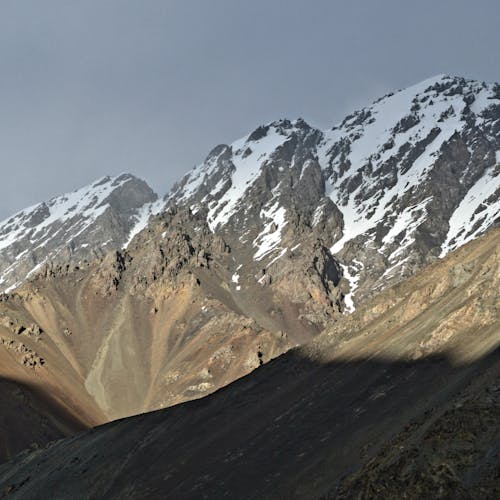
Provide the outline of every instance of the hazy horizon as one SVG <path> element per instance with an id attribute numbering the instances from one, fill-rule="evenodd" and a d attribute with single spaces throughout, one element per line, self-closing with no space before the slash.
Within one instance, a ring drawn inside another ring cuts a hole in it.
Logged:
<path id="1" fill-rule="evenodd" d="M 281 118 L 303 118 L 312 125 L 327 129 L 343 119 L 345 115 L 368 104 L 382 95 L 443 73 L 489 82 L 500 81 L 500 70 L 496 54 L 500 41 L 496 22 L 500 14 L 500 4 L 492 1 L 478 1 L 471 7 L 469 2 L 447 0 L 437 4 L 426 0 L 414 5 L 385 0 L 374 5 L 356 1 L 347 4 L 322 0 L 308 2 L 271 0 L 240 4 L 228 0 L 136 3 L 128 0 L 103 2 L 91 0 L 84 3 L 50 0 L 43 3 L 32 1 L 5 2 L 0 23 L 0 59 L 3 77 L 0 83 L 0 176 L 0 220 L 25 207 L 88 184 L 99 177 L 127 172 L 147 181 L 161 196 L 217 144 L 232 142 L 260 125 Z"/>

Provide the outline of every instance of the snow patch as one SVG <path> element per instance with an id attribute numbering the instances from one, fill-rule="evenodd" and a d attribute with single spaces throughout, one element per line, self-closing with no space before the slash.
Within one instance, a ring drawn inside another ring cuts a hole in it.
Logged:
<path id="1" fill-rule="evenodd" d="M 500 188 L 500 175 L 495 175 L 495 167 L 491 166 L 485 173 L 469 190 L 451 216 L 449 222 L 449 230 L 445 241 L 442 246 L 440 257 L 443 257 L 452 250 L 470 241 L 478 236 L 488 228 L 498 216 L 500 212 L 500 198 L 487 202 L 488 198 L 492 197 Z"/>
<path id="2" fill-rule="evenodd" d="M 152 203 L 148 203 L 141 207 L 138 212 L 135 216 L 135 223 L 129 233 L 127 242 L 125 243 L 124 248 L 127 248 L 135 236 L 144 229 L 147 225 L 152 216 L 156 215 L 162 211 L 165 207 L 165 201 L 160 199 Z"/>
<path id="3" fill-rule="evenodd" d="M 391 274 L 397 268 L 403 265 L 409 258 L 410 257 L 407 257 L 397 262 L 393 265 L 387 269 L 385 271 L 382 276 L 387 276 Z"/>
<path id="4" fill-rule="evenodd" d="M 343 271 L 343 276 L 348 280 L 350 290 L 348 294 L 345 295 L 344 300 L 347 310 L 347 311 L 351 313 L 355 311 L 355 307 L 354 303 L 353 298 L 355 292 L 358 287 L 360 276 L 351 273 L 348 265 L 340 264 Z M 356 270 L 354 267 L 354 273 Z"/>
<path id="5" fill-rule="evenodd" d="M 268 221 L 263 230 L 255 239 L 253 243 L 257 250 L 253 258 L 258 261 L 261 260 L 278 246 L 281 241 L 281 234 L 283 229 L 287 223 L 285 219 L 286 211 L 277 201 L 270 209 L 262 209 L 260 215 L 261 218 Z M 275 228 L 273 232 L 273 224 Z"/>
<path id="6" fill-rule="evenodd" d="M 312 222 L 312 227 L 315 227 L 320 221 L 323 214 L 324 207 L 324 203 L 321 203 L 321 204 L 317 206 L 314 212 Z"/>
<path id="7" fill-rule="evenodd" d="M 11 292 L 21 285 L 21 284 L 20 280 L 13 285 L 5 289 L 4 293 L 9 293 Z"/>
<path id="8" fill-rule="evenodd" d="M 269 262 L 267 266 L 269 267 L 277 261 L 286 254 L 287 250 L 287 248 L 283 248 L 280 253 Z"/>

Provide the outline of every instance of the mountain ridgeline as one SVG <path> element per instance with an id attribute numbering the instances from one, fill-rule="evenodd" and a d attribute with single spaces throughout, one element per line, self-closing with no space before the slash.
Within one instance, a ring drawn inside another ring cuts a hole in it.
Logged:
<path id="1" fill-rule="evenodd" d="M 160 201 L 145 183 L 129 175 L 101 179 L 92 185 L 24 210 L 0 224 L 0 284 L 5 290 L 20 284 L 47 264 L 75 262 L 104 256 L 108 250 L 125 248 L 151 217 L 168 207 L 189 209 L 204 219 L 212 232 L 222 237 L 232 250 L 239 288 L 277 281 L 286 281 L 289 274 L 288 260 L 307 258 L 311 248 L 321 246 L 341 267 L 343 299 L 331 292 L 330 299 L 338 307 L 352 310 L 362 298 L 408 275 L 498 224 L 499 201 L 500 123 L 500 86 L 441 75 L 376 100 L 373 104 L 350 115 L 334 128 L 324 131 L 312 127 L 303 120 L 280 120 L 259 128 L 235 143 L 215 147 L 203 163 L 192 170 Z"/>
<path id="2" fill-rule="evenodd" d="M 342 275 L 349 281 L 347 307 L 353 310 L 357 301 L 444 255 L 498 223 L 500 204 L 500 86 L 440 75 L 409 88 L 383 97 L 370 106 L 352 114 L 330 130 L 323 131 L 313 128 L 300 119 L 295 121 L 281 120 L 257 129 L 248 136 L 228 146 L 219 146 L 212 151 L 204 163 L 193 170 L 174 188 L 168 200 L 170 205 L 188 204 L 193 211 L 203 212 L 211 229 L 224 237 L 237 254 L 249 254 L 240 264 L 266 268 L 278 280 L 287 275 L 287 269 L 282 263 L 292 256 L 306 254 L 314 243 L 320 242 L 342 266 Z"/>
<path id="3" fill-rule="evenodd" d="M 7 290 L 14 288 L 33 275 L 45 265 L 91 260 L 105 255 L 108 251 L 125 246 L 128 240 L 145 226 L 150 215 L 161 208 L 162 203 L 157 201 L 157 196 L 145 182 L 126 173 L 114 178 L 105 177 L 88 186 L 30 207 L 19 212 L 0 223 L 0 289 Z"/>
<path id="4" fill-rule="evenodd" d="M 225 394 L 242 391 L 257 402 L 253 379 L 268 399 L 288 385 L 290 373 L 305 374 L 296 399 L 291 400 L 293 420 L 314 374 L 321 371 L 325 388 L 330 382 L 330 371 L 316 366 L 317 350 L 312 358 L 306 348 L 268 363 L 299 344 L 323 345 L 333 374 L 356 375 L 358 369 L 409 376 L 417 369 L 426 385 L 426 358 L 466 346 L 476 329 L 460 318 L 469 313 L 486 325 L 478 348 L 484 356 L 493 348 L 496 323 L 494 289 L 483 311 L 478 291 L 481 286 L 497 286 L 497 245 L 500 207 L 500 86 L 441 75 L 381 98 L 327 130 L 316 129 L 302 120 L 280 120 L 260 127 L 232 144 L 217 146 L 162 199 L 143 182 L 129 174 L 103 178 L 86 187 L 18 212 L 0 224 L 0 353 L 0 383 L 12 397 L 2 399 L 0 461 L 10 459 L 32 442 L 39 445 L 112 420 L 175 405 L 211 394 L 266 364 L 261 370 L 205 402 L 179 408 L 201 408 L 192 421 L 216 414 Z M 379 347 L 388 355 L 392 344 L 409 365 L 365 364 Z M 455 373 L 452 362 L 442 357 L 437 362 L 436 374 L 457 374 L 457 390 L 467 391 L 458 380 L 476 368 Z M 332 483 L 320 478 L 315 493 L 325 494 L 345 488 L 338 476 Z M 362 350 L 366 361 L 346 367 L 335 352 L 344 344 L 349 360 Z M 412 323 L 430 311 L 434 327 L 431 334 Z M 304 450 L 294 449 L 289 471 L 295 473 Z M 371 477 L 380 470 L 351 457 L 354 468 L 363 465 Z M 24 492 L 3 468 L 0 481 Z M 95 434 L 100 446 L 107 447 L 106 430 Z M 218 458 L 244 466 L 237 455 Z M 119 498 L 121 478 L 109 491 Z M 352 484 L 365 488 L 362 477 L 351 477 Z M 12 474 L 27 470 L 21 458 Z M 430 283 L 436 269 L 444 284 Z M 299 487 L 293 483 L 279 490 L 287 494 Z M 366 456 L 384 452 L 379 442 Z M 396 338 L 401 334 L 409 343 L 409 352 Z M 146 418 L 133 432 L 150 428 Z M 389 331 L 396 340 L 382 348 Z M 276 386 L 266 386 L 266 374 L 274 378 Z M 360 451 L 371 445 L 364 438 L 359 440 Z M 346 385 L 338 394 L 346 398 L 351 389 Z M 460 289 L 463 284 L 475 289 L 474 295 Z M 444 383 L 441 403 L 444 410 L 447 387 Z M 24 424 L 30 427 L 29 436 L 19 431 Z M 375 385 L 366 387 L 377 401 Z M 285 418 L 274 409 L 270 417 Z M 431 312 L 426 301 L 438 304 Z M 285 365 L 287 376 L 277 374 Z M 313 404 L 320 394 L 312 391 Z"/>

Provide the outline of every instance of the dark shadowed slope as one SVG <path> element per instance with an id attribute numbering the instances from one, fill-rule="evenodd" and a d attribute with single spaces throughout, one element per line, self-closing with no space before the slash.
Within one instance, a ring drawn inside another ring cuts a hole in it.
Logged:
<path id="1" fill-rule="evenodd" d="M 500 230 L 467 245 L 401 285 L 382 294 L 307 347 L 295 349 L 210 396 L 165 410 L 118 421 L 16 459 L 0 467 L 0 494 L 15 498 L 88 498 L 313 498 L 336 495 L 349 478 L 379 454 L 387 453 L 386 444 L 391 438 L 418 442 L 418 427 L 430 428 L 451 422 L 450 411 L 462 401 L 469 401 L 480 390 L 492 389 L 500 371 L 498 304 Z M 434 495 L 446 498 L 460 485 L 465 495 L 495 487 L 477 483 L 495 459 L 493 453 L 499 442 L 496 428 L 487 442 L 473 433 L 467 438 L 478 451 L 469 462 L 461 465 L 456 457 L 446 466 L 453 469 L 455 483 L 449 483 L 447 475 L 439 476 Z M 346 494 L 370 498 L 370 492 L 352 478 L 354 489 Z M 379 481 L 392 473 L 381 470 Z M 428 479 L 415 475 L 416 482 Z M 436 448 L 446 442 L 437 440 Z"/>
<path id="2" fill-rule="evenodd" d="M 407 498 L 500 498 L 500 484 L 498 480 L 498 467 L 500 463 L 500 380 L 497 373 L 496 379 L 487 372 L 484 377 L 479 376 L 474 384 L 443 411 L 424 416 L 410 424 L 375 457 L 367 463 L 360 471 L 345 479 L 339 488 L 332 489 L 327 498 L 337 499 L 357 497 L 375 499 L 400 498 L 403 491 Z"/>
<path id="3" fill-rule="evenodd" d="M 316 498 L 336 488 L 338 482 L 377 454 L 384 444 L 413 421 L 428 412 L 429 420 L 444 412 L 453 396 L 465 390 L 470 382 L 480 376 L 490 383 L 494 370 L 498 375 L 498 353 L 471 365 L 455 366 L 445 357 L 432 357 L 413 362 L 389 362 L 365 360 L 326 364 L 316 363 L 296 355 L 286 356 L 212 396 L 175 407 L 166 412 L 157 412 L 116 422 L 79 436 L 62 441 L 45 451 L 37 451 L 0 468 L 2 492 L 14 498 L 46 498 L 49 491 L 52 498 L 224 498 Z"/>
<path id="4" fill-rule="evenodd" d="M 0 408 L 2 409 L 0 417 L 0 462 L 6 461 L 35 443 L 44 444 L 62 437 L 67 436 L 88 428 L 90 424 L 77 415 L 73 414 L 62 404 L 39 389 L 27 385 L 21 382 L 0 378 Z"/>

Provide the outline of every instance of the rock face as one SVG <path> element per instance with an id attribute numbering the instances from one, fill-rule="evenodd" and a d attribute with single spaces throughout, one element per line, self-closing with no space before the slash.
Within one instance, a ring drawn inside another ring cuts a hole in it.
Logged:
<path id="1" fill-rule="evenodd" d="M 122 247 L 141 229 L 145 226 L 150 214 L 160 209 L 162 203 L 157 201 L 157 195 L 142 181 L 128 174 L 124 174 L 114 178 L 106 177 L 74 192 L 60 196 L 26 209 L 0 223 L 0 291 L 15 287 L 46 265 L 52 266 L 57 263 L 77 263 L 82 260 L 102 256 L 112 249 Z"/>
<path id="2" fill-rule="evenodd" d="M 500 327 L 497 308 L 500 279 L 500 231 L 493 230 L 404 282 L 379 294 L 373 301 L 365 301 L 355 313 L 322 334 L 310 346 L 294 349 L 210 396 L 169 409 L 125 419 L 61 441 L 0 466 L 0 492 L 12 498 L 44 498 L 48 492 L 57 499 L 83 494 L 88 497 L 125 498 L 224 498 L 399 498 L 406 490 L 409 497 L 460 498 L 495 498 L 498 492 L 494 472 L 498 464 L 498 394 Z"/>
<path id="3" fill-rule="evenodd" d="M 312 338 L 316 330 L 307 330 L 308 321 L 301 318 L 289 302 L 283 301 L 269 288 L 259 295 L 237 293 L 231 270 L 233 263 L 230 249 L 222 239 L 211 232 L 204 221 L 187 211 L 169 210 L 158 216 L 125 250 L 111 252 L 101 259 L 77 266 L 55 265 L 46 268 L 15 292 L 0 296 L 0 348 L 7 357 L 0 369 L 0 376 L 14 366 L 35 383 L 42 377 L 57 386 L 63 373 L 67 386 L 57 392 L 72 394 L 74 411 L 92 408 L 92 415 L 100 422 L 160 408 L 206 395 L 249 372 L 296 344 Z"/>
<path id="4" fill-rule="evenodd" d="M 260 127 L 246 137 L 229 145 L 219 146 L 175 187 L 167 199 L 170 205 L 184 204 L 205 215 L 212 230 L 223 236 L 238 257 L 237 265 L 265 268 L 275 282 L 289 275 L 288 259 L 299 258 L 318 245 L 328 249 L 341 264 L 347 310 L 353 310 L 356 302 L 412 273 L 497 224 L 500 203 L 500 86 L 441 75 L 385 97 L 347 117 L 338 125 L 327 131 L 317 130 L 300 119 L 295 121 L 282 120 Z"/>

